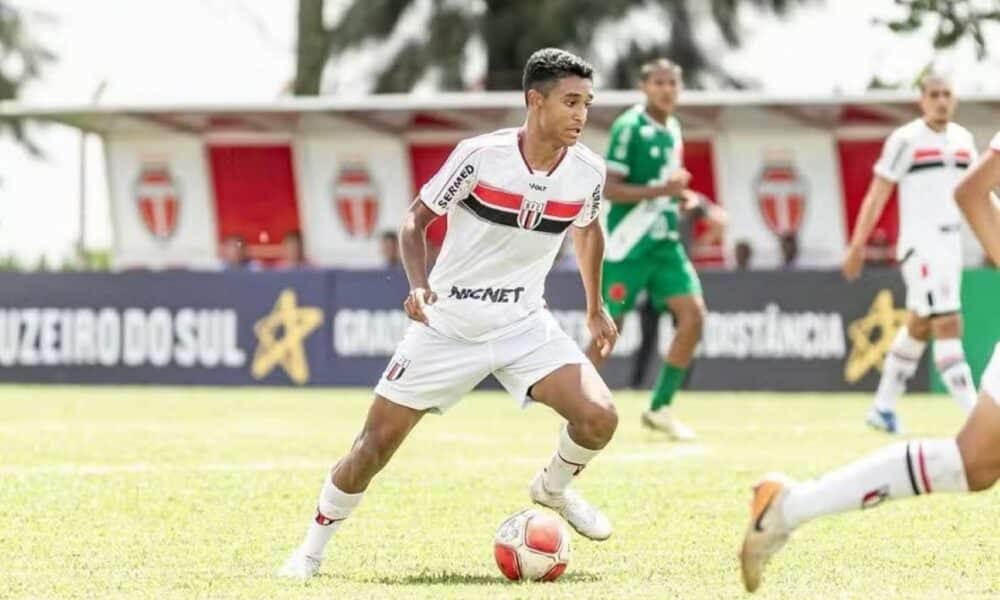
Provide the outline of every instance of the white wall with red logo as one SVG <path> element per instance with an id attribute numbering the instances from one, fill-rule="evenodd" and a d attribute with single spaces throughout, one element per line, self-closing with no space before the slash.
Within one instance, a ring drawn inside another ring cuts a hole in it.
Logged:
<path id="1" fill-rule="evenodd" d="M 115 240 L 115 264 L 121 267 L 180 267 L 209 268 L 217 266 L 220 241 L 235 234 L 247 241 L 254 258 L 267 262 L 277 258 L 283 236 L 300 231 L 310 264 L 364 269 L 381 264 L 378 239 L 381 232 L 396 229 L 408 204 L 465 133 L 446 124 L 416 123 L 404 136 L 329 115 L 304 115 L 287 134 L 215 134 L 204 137 L 167 132 L 120 132 L 107 135 Z M 835 268 L 841 257 L 871 177 L 871 168 L 891 127 L 887 123 L 828 131 L 766 109 L 748 118 L 744 107 L 738 120 L 723 115 L 716 132 L 688 127 L 684 162 L 694 176 L 691 187 L 724 206 L 730 216 L 723 247 L 702 247 L 696 257 L 702 266 L 732 262 L 734 245 L 744 240 L 753 248 L 752 268 L 772 268 L 782 265 L 780 234 L 795 233 L 799 248 L 798 267 Z M 898 217 L 893 199 L 873 234 L 873 247 L 890 256 L 898 234 Z M 608 132 L 593 126 L 583 140 L 596 152 L 603 154 Z M 439 244 L 446 229 L 446 218 L 431 225 L 430 240 Z M 966 244 L 968 264 L 982 260 L 976 243 Z"/>
<path id="2" fill-rule="evenodd" d="M 114 235 L 113 261 L 117 268 L 169 268 L 174 267 L 213 268 L 218 264 L 216 214 L 206 159 L 205 146 L 201 137 L 171 133 L 122 133 L 110 134 L 106 139 L 106 149 L 110 171 L 109 181 Z"/>

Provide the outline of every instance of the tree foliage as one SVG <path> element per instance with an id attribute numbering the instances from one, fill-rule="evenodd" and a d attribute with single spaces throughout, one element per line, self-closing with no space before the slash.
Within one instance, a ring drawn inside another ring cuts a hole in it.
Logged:
<path id="1" fill-rule="evenodd" d="M 54 60 L 55 56 L 30 35 L 27 24 L 32 17 L 39 19 L 45 16 L 37 14 L 29 15 L 9 2 L 0 1 L 0 101 L 16 99 L 23 87 L 40 76 L 46 63 Z M 9 129 L 20 142 L 33 153 L 38 153 L 38 149 L 32 144 L 25 131 L 23 120 L 1 119 L 0 130 Z"/>
<path id="2" fill-rule="evenodd" d="M 593 44 L 598 28 L 638 9 L 665 16 L 669 33 L 666 39 L 645 45 L 632 42 L 616 60 L 605 81 L 611 87 L 633 87 L 639 65 L 648 57 L 666 55 L 684 68 L 686 83 L 693 87 L 703 87 L 705 74 L 712 74 L 727 87 L 742 87 L 744 82 L 724 72 L 695 33 L 706 19 L 716 28 L 727 47 L 738 47 L 742 41 L 739 7 L 750 6 L 781 16 L 795 5 L 817 0 L 483 0 L 475 1 L 427 0 L 432 7 L 424 35 L 408 41 L 376 79 L 376 92 L 406 92 L 432 69 L 439 74 L 442 89 L 462 89 L 467 46 L 472 38 L 481 40 L 486 49 L 487 68 L 483 86 L 487 89 L 519 89 L 522 66 L 532 51 L 545 46 L 560 46 L 587 54 Z M 409 12 L 417 9 L 420 0 L 352 0 L 337 23 L 327 28 L 323 23 L 324 0 L 299 0 L 296 94 L 316 94 L 320 92 L 322 72 L 327 62 L 369 44 L 386 42 Z"/>

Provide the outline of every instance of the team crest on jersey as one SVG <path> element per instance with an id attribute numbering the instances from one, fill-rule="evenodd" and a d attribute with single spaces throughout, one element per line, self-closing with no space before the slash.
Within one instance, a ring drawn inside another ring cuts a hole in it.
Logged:
<path id="1" fill-rule="evenodd" d="M 525 199 L 521 204 L 517 219 L 518 226 L 524 229 L 531 230 L 536 229 L 541 222 L 544 214 L 546 202 L 544 201 Z"/>
<path id="2" fill-rule="evenodd" d="M 789 160 L 777 160 L 766 162 L 754 184 L 760 212 L 767 227 L 775 234 L 780 236 L 798 232 L 803 222 L 807 203 L 808 183 Z"/>
<path id="3" fill-rule="evenodd" d="M 333 185 L 333 196 L 335 211 L 348 235 L 354 238 L 368 238 L 374 233 L 377 223 L 379 203 L 378 192 L 366 167 L 358 163 L 347 163 L 341 169 Z"/>
<path id="4" fill-rule="evenodd" d="M 400 379 L 410 365 L 411 361 L 402 356 L 398 356 L 392 362 L 386 372 L 385 378 L 389 381 L 396 381 Z"/>
<path id="5" fill-rule="evenodd" d="M 148 162 L 142 166 L 134 188 L 134 196 L 141 222 L 152 236 L 159 242 L 166 242 L 176 232 L 181 201 L 180 187 L 172 175 L 167 164 L 159 162 Z"/>

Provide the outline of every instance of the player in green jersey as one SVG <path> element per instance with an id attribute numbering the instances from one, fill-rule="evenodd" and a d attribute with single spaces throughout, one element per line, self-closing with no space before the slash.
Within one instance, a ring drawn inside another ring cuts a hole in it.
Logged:
<path id="1" fill-rule="evenodd" d="M 682 166 L 682 138 L 680 124 L 673 115 L 681 85 L 681 69 L 668 60 L 656 59 L 642 66 L 640 86 L 647 101 L 628 110 L 617 118 L 611 129 L 611 138 L 606 157 L 608 171 L 605 193 L 611 209 L 606 213 L 607 244 L 603 269 L 603 289 L 606 307 L 620 327 L 626 313 L 633 309 L 637 296 L 644 290 L 657 310 L 670 310 L 675 320 L 676 332 L 653 390 L 650 407 L 642 416 L 643 425 L 666 433 L 676 440 L 694 440 L 694 432 L 672 415 L 670 408 L 674 395 L 683 382 L 700 337 L 706 309 L 698 276 L 684 249 L 678 226 L 681 217 L 708 218 L 713 225 L 720 228 L 725 217 L 720 208 L 705 202 L 687 187 L 692 175 Z M 598 350 L 592 346 L 587 354 L 597 366 L 602 362 Z"/>

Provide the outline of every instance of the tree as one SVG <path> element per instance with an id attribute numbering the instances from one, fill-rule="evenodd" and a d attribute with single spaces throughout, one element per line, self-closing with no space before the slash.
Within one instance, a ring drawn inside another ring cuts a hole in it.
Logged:
<path id="1" fill-rule="evenodd" d="M 935 49 L 950 48 L 966 37 L 971 38 L 975 45 L 978 59 L 982 60 L 988 54 L 987 42 L 982 26 L 988 22 L 1000 22 L 1000 0 L 896 0 L 896 4 L 906 7 L 906 15 L 900 19 L 880 21 L 896 33 L 910 33 L 921 29 L 925 23 L 936 21 L 937 25 L 933 39 Z"/>
<path id="2" fill-rule="evenodd" d="M 55 55 L 38 43 L 27 31 L 27 22 L 29 18 L 44 19 L 44 15 L 37 13 L 28 15 L 11 3 L 0 0 L 0 101 L 15 99 L 24 86 L 41 75 L 44 65 L 55 59 Z M 31 152 L 36 154 L 40 151 L 28 138 L 22 121 L 11 119 L 0 119 L 0 133 L 4 129 L 10 129 L 16 138 Z"/>
<path id="3" fill-rule="evenodd" d="M 794 6 L 811 0 L 551 0 L 483 0 L 479 2 L 457 2 L 453 0 L 431 0 L 431 13 L 427 22 L 427 34 L 418 40 L 410 40 L 377 77 L 376 92 L 406 92 L 432 69 L 440 75 L 440 86 L 445 89 L 463 89 L 462 69 L 465 64 L 465 50 L 470 40 L 478 37 L 486 48 L 487 68 L 484 84 L 487 89 L 519 89 L 522 65 L 533 50 L 547 46 L 560 46 L 586 53 L 592 45 L 598 27 L 636 9 L 659 10 L 669 21 L 670 37 L 647 48 L 633 42 L 627 52 L 617 58 L 607 82 L 610 87 L 633 87 L 639 65 L 648 57 L 667 55 L 683 67 L 688 86 L 703 87 L 705 74 L 711 74 L 726 87 L 743 87 L 746 83 L 724 72 L 700 43 L 694 32 L 704 15 L 715 25 L 728 47 L 738 47 L 742 41 L 738 14 L 740 5 L 748 5 L 783 16 Z M 396 29 L 404 15 L 419 4 L 418 0 L 352 0 L 335 26 L 328 27 L 323 24 L 324 0 L 299 0 L 296 88 L 296 94 L 319 94 L 322 72 L 328 61 L 370 43 L 385 42 Z"/>

